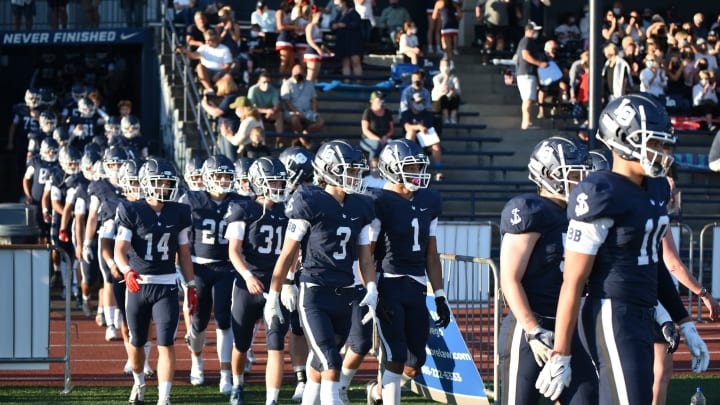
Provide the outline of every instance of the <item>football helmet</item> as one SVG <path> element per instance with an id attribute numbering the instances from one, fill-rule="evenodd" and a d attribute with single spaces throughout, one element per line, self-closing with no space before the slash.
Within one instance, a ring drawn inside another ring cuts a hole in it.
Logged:
<path id="1" fill-rule="evenodd" d="M 58 160 L 61 167 L 64 172 L 69 175 L 77 174 L 80 170 L 80 164 L 82 157 L 80 151 L 76 148 L 68 145 L 60 148 L 58 155 Z"/>
<path id="2" fill-rule="evenodd" d="M 189 160 L 185 165 L 183 175 L 185 181 L 188 187 L 192 191 L 197 191 L 204 190 L 204 185 L 202 179 L 202 172 L 203 160 L 198 157 L 194 157 Z"/>
<path id="3" fill-rule="evenodd" d="M 57 117 L 55 113 L 51 111 L 47 110 L 41 113 L 39 119 L 39 124 L 41 131 L 45 134 L 51 134 L 57 126 Z"/>
<path id="4" fill-rule="evenodd" d="M 254 161 L 250 167 L 248 173 L 248 178 L 255 195 L 259 196 L 262 195 L 277 203 L 286 201 L 288 197 L 288 177 L 287 172 L 282 162 L 278 159 L 266 157 L 261 157 Z"/>
<path id="5" fill-rule="evenodd" d="M 165 160 L 157 158 L 150 158 L 141 167 L 139 173 L 139 178 L 141 190 L 146 199 L 152 199 L 163 202 L 174 201 L 177 191 L 178 179 L 175 169 L 172 164 Z"/>
<path id="6" fill-rule="evenodd" d="M 39 88 L 40 101 L 41 105 L 44 105 L 50 107 L 54 106 L 57 102 L 57 97 L 53 91 L 49 88 Z"/>
<path id="7" fill-rule="evenodd" d="M 663 105 L 651 96 L 640 94 L 633 94 L 621 97 L 610 102 L 601 113 L 599 121 L 599 129 L 596 137 L 621 158 L 625 160 L 634 160 L 640 163 L 646 175 L 652 177 L 664 177 L 675 159 L 670 150 L 676 141 L 669 117 Z"/>
<path id="8" fill-rule="evenodd" d="M 140 167 L 140 163 L 136 160 L 128 159 L 121 165 L 119 172 L 119 183 L 122 188 L 125 195 L 134 197 L 137 201 L 142 198 L 141 189 L 138 176 Z"/>
<path id="9" fill-rule="evenodd" d="M 234 163 L 224 155 L 218 154 L 209 157 L 204 162 L 201 169 L 202 175 L 202 180 L 206 191 L 221 194 L 228 193 L 234 190 L 235 184 L 235 176 Z"/>
<path id="10" fill-rule="evenodd" d="M 292 189 L 296 186 L 303 183 L 312 182 L 314 173 L 312 162 L 314 158 L 313 153 L 302 147 L 288 147 L 280 153 L 279 158 L 286 170 L 288 175 L 289 188 Z"/>
<path id="11" fill-rule="evenodd" d="M 65 127 L 59 126 L 60 127 L 55 127 L 52 133 L 52 138 L 56 140 L 60 146 L 65 145 L 69 140 L 69 135 Z"/>
<path id="12" fill-rule="evenodd" d="M 363 193 L 366 187 L 363 178 L 363 173 L 369 169 L 366 159 L 362 151 L 356 146 L 344 140 L 332 140 L 321 145 L 313 161 L 313 166 L 317 177 L 329 185 L 340 187 L 347 193 Z"/>
<path id="13" fill-rule="evenodd" d="M 87 90 L 85 86 L 80 83 L 76 83 L 72 85 L 71 90 L 71 95 L 73 100 L 77 103 L 80 99 L 85 98 L 87 94 Z"/>
<path id="14" fill-rule="evenodd" d="M 41 104 L 41 96 L 37 90 L 33 89 L 27 89 L 25 93 L 24 100 L 27 107 L 31 109 L 37 109 Z"/>
<path id="15" fill-rule="evenodd" d="M 128 139 L 136 137 L 140 134 L 140 129 L 141 125 L 139 119 L 134 116 L 130 115 L 122 118 L 121 121 L 121 131 L 123 136 Z"/>
<path id="16" fill-rule="evenodd" d="M 58 151 L 59 147 L 58 142 L 53 139 L 54 138 L 46 137 L 42 140 L 40 147 L 40 156 L 43 161 L 48 162 L 56 162 L 58 158 Z"/>
<path id="17" fill-rule="evenodd" d="M 430 161 L 428 156 L 424 154 L 422 150 L 417 143 L 405 139 L 389 141 L 379 154 L 378 161 L 378 169 L 383 177 L 394 184 L 401 184 L 411 191 L 415 191 L 421 188 L 426 188 L 429 184 L 431 176 L 427 171 Z M 416 170 L 408 170 L 407 166 L 419 166 Z"/>
<path id="18" fill-rule="evenodd" d="M 117 179 L 119 177 L 119 173 L 120 169 L 124 163 L 128 160 L 127 154 L 123 148 L 116 146 L 115 146 L 105 149 L 102 162 L 104 171 L 107 178 Z"/>
<path id="19" fill-rule="evenodd" d="M 584 179 L 591 170 L 591 159 L 583 146 L 568 138 L 556 136 L 544 140 L 537 144 L 532 152 L 528 166 L 529 172 L 529 179 L 535 183 L 541 188 L 567 201 L 570 191 L 570 185 L 578 183 Z"/>
<path id="20" fill-rule="evenodd" d="M 80 169 L 86 179 L 90 181 L 94 179 L 93 173 L 96 162 L 100 161 L 102 157 L 98 151 L 92 148 L 85 148 L 83 155 L 80 162 Z"/>
<path id="21" fill-rule="evenodd" d="M 96 111 L 96 107 L 90 98 L 86 97 L 82 97 L 78 102 L 78 110 L 80 117 L 84 118 L 88 118 L 93 116 Z"/>
<path id="22" fill-rule="evenodd" d="M 234 162 L 236 176 L 235 191 L 239 194 L 243 196 L 249 197 L 253 197 L 254 193 L 250 185 L 248 176 L 249 172 L 249 169 L 253 162 L 253 160 L 249 158 L 240 158 Z"/>
<path id="23" fill-rule="evenodd" d="M 613 161 L 612 154 L 609 150 L 605 148 L 596 149 L 589 151 L 589 155 L 592 161 L 592 171 L 610 171 L 612 168 L 612 163 Z"/>
<path id="24" fill-rule="evenodd" d="M 110 116 L 107 120 L 104 126 L 105 134 L 108 138 L 109 137 L 121 136 L 121 122 L 120 117 L 116 116 Z"/>

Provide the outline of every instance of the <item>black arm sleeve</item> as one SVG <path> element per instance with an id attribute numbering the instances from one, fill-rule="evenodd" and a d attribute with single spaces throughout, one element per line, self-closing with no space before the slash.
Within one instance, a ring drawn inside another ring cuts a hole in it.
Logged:
<path id="1" fill-rule="evenodd" d="M 666 309 L 674 322 L 678 322 L 682 319 L 689 316 L 685 307 L 682 302 L 669 272 L 663 261 L 661 259 L 658 264 L 658 272 L 657 276 L 658 280 L 658 298 L 660 302 Z M 659 257 L 662 257 L 661 252 L 660 253 Z"/>

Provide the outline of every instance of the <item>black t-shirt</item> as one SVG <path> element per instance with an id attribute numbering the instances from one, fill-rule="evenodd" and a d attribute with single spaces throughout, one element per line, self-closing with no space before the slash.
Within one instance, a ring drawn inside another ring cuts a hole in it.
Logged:
<path id="1" fill-rule="evenodd" d="M 201 31 L 200 30 L 194 23 L 187 26 L 186 35 L 191 37 L 194 40 L 199 41 L 203 43 L 205 42 L 204 33 L 205 32 Z"/>
<path id="2" fill-rule="evenodd" d="M 370 108 L 366 108 L 361 119 L 369 121 L 369 129 L 376 135 L 380 137 L 384 136 L 388 132 L 390 128 L 390 124 L 393 120 L 392 113 L 388 109 L 384 109 L 384 113 L 381 117 L 372 112 Z"/>
<path id="3" fill-rule="evenodd" d="M 522 56 L 522 50 L 527 49 L 532 56 L 539 59 L 540 54 L 538 45 L 536 40 L 528 37 L 523 37 L 520 41 L 517 48 L 517 66 L 516 75 L 532 75 L 536 74 L 537 66 L 526 61 Z"/>

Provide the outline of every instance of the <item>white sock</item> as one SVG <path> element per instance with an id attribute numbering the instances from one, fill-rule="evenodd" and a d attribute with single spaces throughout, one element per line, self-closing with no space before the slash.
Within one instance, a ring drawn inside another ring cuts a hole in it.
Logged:
<path id="1" fill-rule="evenodd" d="M 320 403 L 320 394 L 321 384 L 308 379 L 308 380 L 305 384 L 305 388 L 303 393 L 302 404 L 300 405 L 315 405 Z"/>
<path id="2" fill-rule="evenodd" d="M 165 382 L 159 382 L 158 385 L 158 395 L 159 401 L 162 401 L 168 398 L 169 398 L 172 384 L 172 382 L 167 381 Z"/>
<path id="3" fill-rule="evenodd" d="M 114 322 L 114 315 L 116 307 L 114 306 L 105 306 L 107 307 L 103 307 L 103 311 L 105 318 L 105 319 L 107 326 L 111 326 L 115 327 L 116 325 Z"/>
<path id="4" fill-rule="evenodd" d="M 82 298 L 85 303 L 88 303 L 90 298 L 89 296 L 83 295 L 82 294 Z"/>
<path id="5" fill-rule="evenodd" d="M 239 374 L 241 375 L 234 375 L 232 376 L 232 380 L 233 386 L 240 386 L 244 385 L 244 374 Z"/>
<path id="6" fill-rule="evenodd" d="M 401 387 L 403 387 L 407 385 L 412 379 L 412 378 L 407 375 L 403 373 L 401 376 Z"/>
<path id="7" fill-rule="evenodd" d="M 145 359 L 145 363 L 144 367 L 149 369 L 150 368 L 149 361 L 149 357 L 152 345 L 150 341 L 146 341 L 145 346 L 144 344 Z"/>
<path id="8" fill-rule="evenodd" d="M 141 385 L 145 384 L 145 377 L 143 372 L 142 371 L 139 373 L 135 373 L 133 370 L 133 375 L 134 383 L 137 385 Z"/>
<path id="9" fill-rule="evenodd" d="M 320 386 L 320 398 L 321 404 L 336 404 L 340 403 L 339 392 L 339 382 L 328 380 L 322 380 Z"/>
<path id="10" fill-rule="evenodd" d="M 273 402 L 278 400 L 280 389 L 276 388 L 266 388 L 266 405 L 271 405 Z"/>
<path id="11" fill-rule="evenodd" d="M 206 331 L 197 332 L 191 327 L 189 343 L 190 349 L 195 353 L 201 353 L 204 345 L 205 335 Z"/>
<path id="12" fill-rule="evenodd" d="M 400 385 L 401 375 L 390 371 L 389 370 L 385 370 L 382 376 L 382 396 L 384 405 L 400 405 L 400 394 L 401 396 Z"/>
<path id="13" fill-rule="evenodd" d="M 128 359 L 129 357 L 129 349 L 130 343 L 128 342 L 123 342 L 125 347 L 126 352 L 128 355 Z"/>
<path id="14" fill-rule="evenodd" d="M 122 313 L 118 307 L 114 307 L 113 306 L 114 310 L 112 317 L 113 321 L 113 326 L 114 324 L 117 329 L 121 328 L 122 318 Z"/>
<path id="15" fill-rule="evenodd" d="M 105 315 L 104 311 L 104 307 L 100 306 L 98 306 L 97 309 L 97 315 Z"/>
<path id="16" fill-rule="evenodd" d="M 230 363 L 232 356 L 233 338 L 231 329 L 216 329 L 216 334 L 217 342 L 216 347 L 219 360 L 220 363 Z"/>
<path id="17" fill-rule="evenodd" d="M 343 389 L 347 389 L 349 386 L 353 378 L 357 371 L 357 369 L 352 369 L 344 368 L 344 366 L 341 370 L 340 381 L 339 380 L 340 388 Z"/>

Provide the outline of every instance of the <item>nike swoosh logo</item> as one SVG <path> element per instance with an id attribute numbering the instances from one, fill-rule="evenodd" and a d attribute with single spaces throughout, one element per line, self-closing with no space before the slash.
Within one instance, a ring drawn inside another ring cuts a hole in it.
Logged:
<path id="1" fill-rule="evenodd" d="M 350 221 L 355 221 L 359 219 L 361 217 L 355 217 L 350 219 L 352 220 Z"/>
<path id="2" fill-rule="evenodd" d="M 429 209 L 430 208 L 420 208 L 420 211 L 423 212 Z"/>
<path id="3" fill-rule="evenodd" d="M 125 34 L 121 34 L 120 36 L 120 40 L 124 41 L 131 38 L 136 36 L 139 35 L 139 32 L 133 32 L 135 33 Z"/>
<path id="4" fill-rule="evenodd" d="M 168 229 L 173 228 L 174 225 L 166 225 L 165 228 Z"/>

